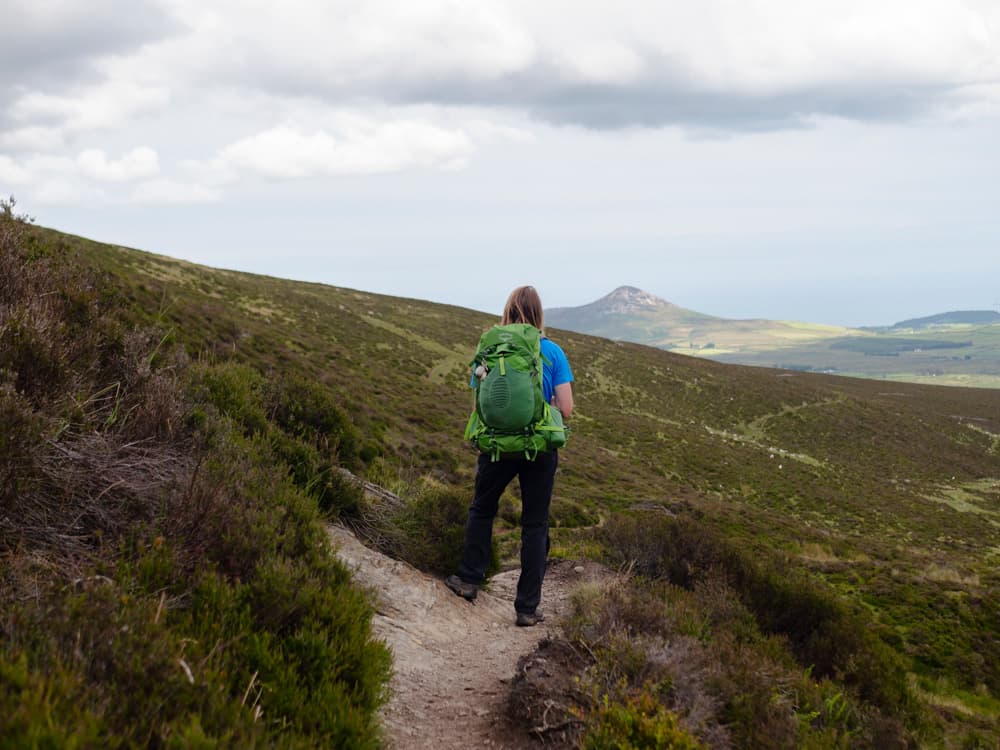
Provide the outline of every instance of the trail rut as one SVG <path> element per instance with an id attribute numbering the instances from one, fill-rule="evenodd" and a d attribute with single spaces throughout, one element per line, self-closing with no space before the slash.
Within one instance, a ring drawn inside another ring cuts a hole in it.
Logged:
<path id="1" fill-rule="evenodd" d="M 473 747 L 522 748 L 533 743 L 525 728 L 511 724 L 504 715 L 504 702 L 520 656 L 533 652 L 542 639 L 557 632 L 559 618 L 566 610 L 571 590 L 578 584 L 604 577 L 604 569 L 593 563 L 550 561 L 543 587 L 541 608 L 547 619 L 535 627 L 519 628 L 514 625 L 513 599 L 519 570 L 498 573 L 472 604 L 454 595 L 440 580 L 363 546 L 349 530 L 333 525 L 328 531 L 338 555 L 349 567 L 358 583 L 371 591 L 376 612 L 372 629 L 393 651 L 395 672 L 391 685 L 392 697 L 381 713 L 389 750 L 423 749 L 456 750 Z"/>

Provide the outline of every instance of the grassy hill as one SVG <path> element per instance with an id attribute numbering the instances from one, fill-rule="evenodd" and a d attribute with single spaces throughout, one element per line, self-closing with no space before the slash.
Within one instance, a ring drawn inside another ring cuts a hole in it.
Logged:
<path id="1" fill-rule="evenodd" d="M 932 327 L 902 328 L 861 337 L 840 338 L 818 343 L 808 343 L 771 352 L 721 354 L 719 361 L 792 369 L 820 371 L 883 380 L 961 386 L 1000 388 L 1000 324 L 939 324 Z"/>
<path id="2" fill-rule="evenodd" d="M 898 712 L 910 735 L 928 746 L 991 746 L 1000 728 L 1000 391 L 885 382 L 722 364 L 634 344 L 552 329 L 574 366 L 577 407 L 570 446 L 563 452 L 553 509 L 553 552 L 558 555 L 621 555 L 634 564 L 646 552 L 627 553 L 682 528 L 706 534 L 704 546 L 688 539 L 689 572 L 660 570 L 669 582 L 696 592 L 716 591 L 690 571 L 717 569 L 748 610 L 764 649 L 791 650 L 801 674 L 834 681 L 813 715 L 801 708 L 799 732 L 827 731 L 818 747 L 856 746 L 870 711 Z M 260 388 L 291 381 L 318 384 L 350 422 L 348 458 L 372 479 L 453 488 L 460 495 L 471 487 L 475 454 L 459 439 L 470 407 L 466 366 L 479 333 L 495 321 L 482 313 L 421 301 L 213 269 L 33 227 L 33 247 L 71 253 L 77 263 L 109 275 L 129 323 L 164 331 L 160 347 L 181 349 L 201 367 L 234 366 Z M 881 688 L 864 688 L 873 677 L 858 669 L 869 637 L 898 658 L 905 675 L 893 689 L 915 697 L 922 719 Z M 837 656 L 823 624 L 842 608 L 859 624 L 857 649 Z M 842 731 L 825 722 L 838 689 L 857 698 Z M 501 556 L 509 560 L 517 548 L 509 508 L 500 520 Z M 705 644 L 729 626 L 713 615 L 693 632 Z M 691 527 L 649 522 L 629 532 L 628 517 L 680 518 Z M 779 583 L 786 576 L 820 587 L 807 595 L 784 590 Z M 764 681 L 789 706 L 786 686 Z M 714 563 L 696 555 L 725 547 Z M 797 613 L 795 624 L 781 619 L 784 612 Z"/>
<path id="3" fill-rule="evenodd" d="M 736 352 L 770 352 L 807 343 L 860 333 L 850 329 L 826 325 L 756 319 L 734 320 L 708 315 L 684 308 L 633 287 L 621 287 L 599 300 L 584 306 L 546 309 L 546 321 L 551 326 L 617 340 L 628 341 L 699 356 L 714 357 Z"/>
<path id="4" fill-rule="evenodd" d="M 855 329 L 799 322 L 756 319 L 737 320 L 714 317 L 684 309 L 634 288 L 624 287 L 597 301 L 578 307 L 553 309 L 545 312 L 552 325 L 604 337 L 635 342 L 723 362 L 889 380 L 1000 388 L 1000 314 L 989 311 L 954 312 L 905 321 L 890 327 Z"/>
<path id="5" fill-rule="evenodd" d="M 952 311 L 944 313 L 901 321 L 889 327 L 896 330 L 905 329 L 920 329 L 938 326 L 961 325 L 984 325 L 1000 323 L 1000 312 L 979 310 L 977 311 Z"/>

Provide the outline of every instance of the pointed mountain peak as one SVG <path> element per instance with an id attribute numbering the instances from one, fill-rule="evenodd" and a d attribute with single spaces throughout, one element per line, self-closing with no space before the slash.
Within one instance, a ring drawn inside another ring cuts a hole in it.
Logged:
<path id="1" fill-rule="evenodd" d="M 636 287 L 630 286 L 621 286 L 596 302 L 602 312 L 610 314 L 628 314 L 646 310 L 670 307 L 675 307 L 672 303 Z"/>

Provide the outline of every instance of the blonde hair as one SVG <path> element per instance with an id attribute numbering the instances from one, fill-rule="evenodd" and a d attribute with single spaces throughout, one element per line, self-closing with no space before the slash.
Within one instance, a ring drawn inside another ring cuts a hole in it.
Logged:
<path id="1" fill-rule="evenodd" d="M 542 331 L 544 323 L 544 315 L 540 297 L 533 286 L 521 286 L 512 291 L 507 301 L 503 312 L 502 321 L 503 326 L 514 323 L 526 323 L 532 325 Z"/>

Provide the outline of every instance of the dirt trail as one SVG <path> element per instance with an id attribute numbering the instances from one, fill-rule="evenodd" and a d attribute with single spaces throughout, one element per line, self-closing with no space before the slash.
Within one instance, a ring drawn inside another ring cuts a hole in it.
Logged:
<path id="1" fill-rule="evenodd" d="M 440 580 L 363 546 L 349 530 L 331 525 L 330 535 L 339 557 L 350 567 L 358 583 L 372 591 L 376 609 L 372 629 L 392 648 L 395 668 L 391 698 L 382 715 L 389 749 L 396 750 L 420 749 L 455 750 L 473 747 L 524 748 L 530 741 L 525 728 L 508 724 L 503 709 L 508 687 L 520 657 L 533 651 L 546 635 L 555 635 L 572 589 L 578 584 L 603 577 L 603 569 L 594 563 L 551 562 L 545 577 L 541 606 L 547 621 L 531 628 L 515 627 L 513 602 L 518 570 L 507 571 L 492 577 L 488 592 L 481 592 L 473 604 L 454 595 Z"/>

